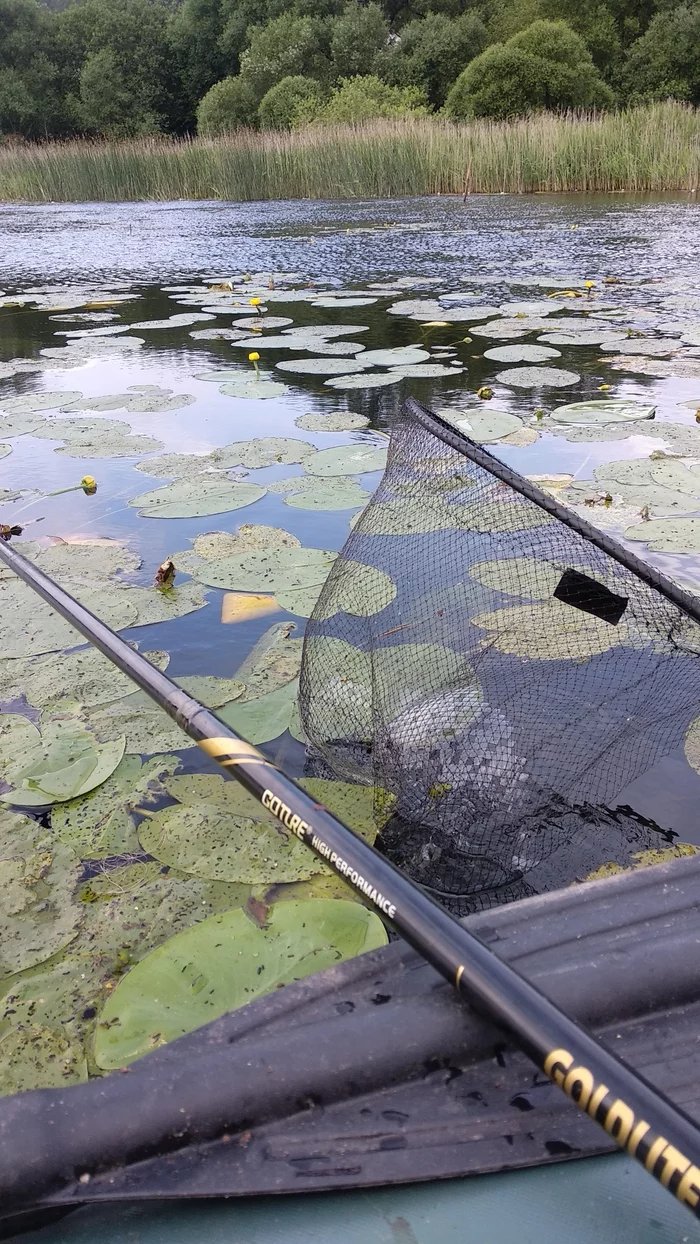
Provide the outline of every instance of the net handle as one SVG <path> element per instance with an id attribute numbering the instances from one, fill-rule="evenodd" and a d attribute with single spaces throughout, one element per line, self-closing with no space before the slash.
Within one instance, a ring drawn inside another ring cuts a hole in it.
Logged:
<path id="1" fill-rule="evenodd" d="M 591 524 L 508 466 L 485 449 L 412 398 L 407 398 L 403 409 L 426 430 L 531 501 L 551 514 L 660 593 L 695 621 L 700 622 L 700 599 L 682 588 L 666 575 L 638 557 L 617 541 Z"/>

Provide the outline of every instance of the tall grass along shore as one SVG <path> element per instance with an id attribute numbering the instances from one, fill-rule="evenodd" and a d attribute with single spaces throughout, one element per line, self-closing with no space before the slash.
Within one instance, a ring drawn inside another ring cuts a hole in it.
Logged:
<path id="1" fill-rule="evenodd" d="M 697 192 L 700 181 L 700 111 L 676 102 L 667 102 L 601 115 L 539 114 L 506 122 L 479 120 L 458 126 L 437 118 L 378 120 L 359 126 L 310 127 L 292 132 L 239 131 L 225 138 L 180 140 L 147 138 L 122 142 L 72 141 L 32 145 L 8 142 L 0 146 L 0 202 L 109 201 L 220 199 L 230 201 L 301 198 L 393 197 L 460 193 L 601 192 Z"/>

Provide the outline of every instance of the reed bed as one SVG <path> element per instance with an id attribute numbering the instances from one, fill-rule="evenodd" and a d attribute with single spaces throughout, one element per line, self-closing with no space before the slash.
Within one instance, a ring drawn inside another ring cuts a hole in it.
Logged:
<path id="1" fill-rule="evenodd" d="M 223 138 L 174 140 L 162 136 L 126 141 L 80 140 L 31 145 L 9 141 L 0 146 L 0 202 L 192 200 L 341 199 L 465 193 L 652 192 L 697 192 L 700 181 L 700 111 L 673 101 L 608 114 L 540 114 L 507 122 L 478 121 L 456 125 L 440 118 L 379 120 L 359 126 L 310 127 L 293 133 L 241 131 Z"/>

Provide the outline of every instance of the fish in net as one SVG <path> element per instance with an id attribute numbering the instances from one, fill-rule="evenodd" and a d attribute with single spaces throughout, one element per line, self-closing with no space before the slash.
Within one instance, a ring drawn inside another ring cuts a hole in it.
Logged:
<path id="1" fill-rule="evenodd" d="M 380 849 L 456 914 L 576 879 L 601 855 L 612 863 L 661 848 L 674 838 L 631 808 L 614 808 L 620 791 L 682 745 L 700 704 L 700 602 L 413 400 L 407 402 L 392 429 L 387 468 L 373 499 L 359 517 L 327 580 L 307 628 L 300 684 L 300 709 L 314 774 L 374 787 Z"/>

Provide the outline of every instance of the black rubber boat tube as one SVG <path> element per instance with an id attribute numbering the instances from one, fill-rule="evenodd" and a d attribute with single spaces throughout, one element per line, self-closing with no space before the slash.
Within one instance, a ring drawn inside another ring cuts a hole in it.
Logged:
<path id="1" fill-rule="evenodd" d="M 453 985 L 471 1006 L 506 1032 L 565 1093 L 664 1186 L 700 1218 L 700 1130 L 693 1120 L 494 954 L 362 840 L 210 712 L 177 686 L 28 560 L 0 540 L 0 559 L 159 704 L 208 755 L 237 779 L 272 814 L 391 922 L 399 934 Z M 36 1199 L 55 1190 L 59 1155 L 42 1170 L 31 1161 L 23 1191 Z M 23 1173 L 14 1162 L 11 1173 L 0 1165 L 0 1197 L 19 1202 L 22 1198 Z M 100 1166 L 100 1153 L 93 1153 L 94 1170 Z M 132 1133 L 127 1148 L 133 1152 L 135 1138 Z M 109 1160 L 116 1160 L 113 1143 Z"/>

